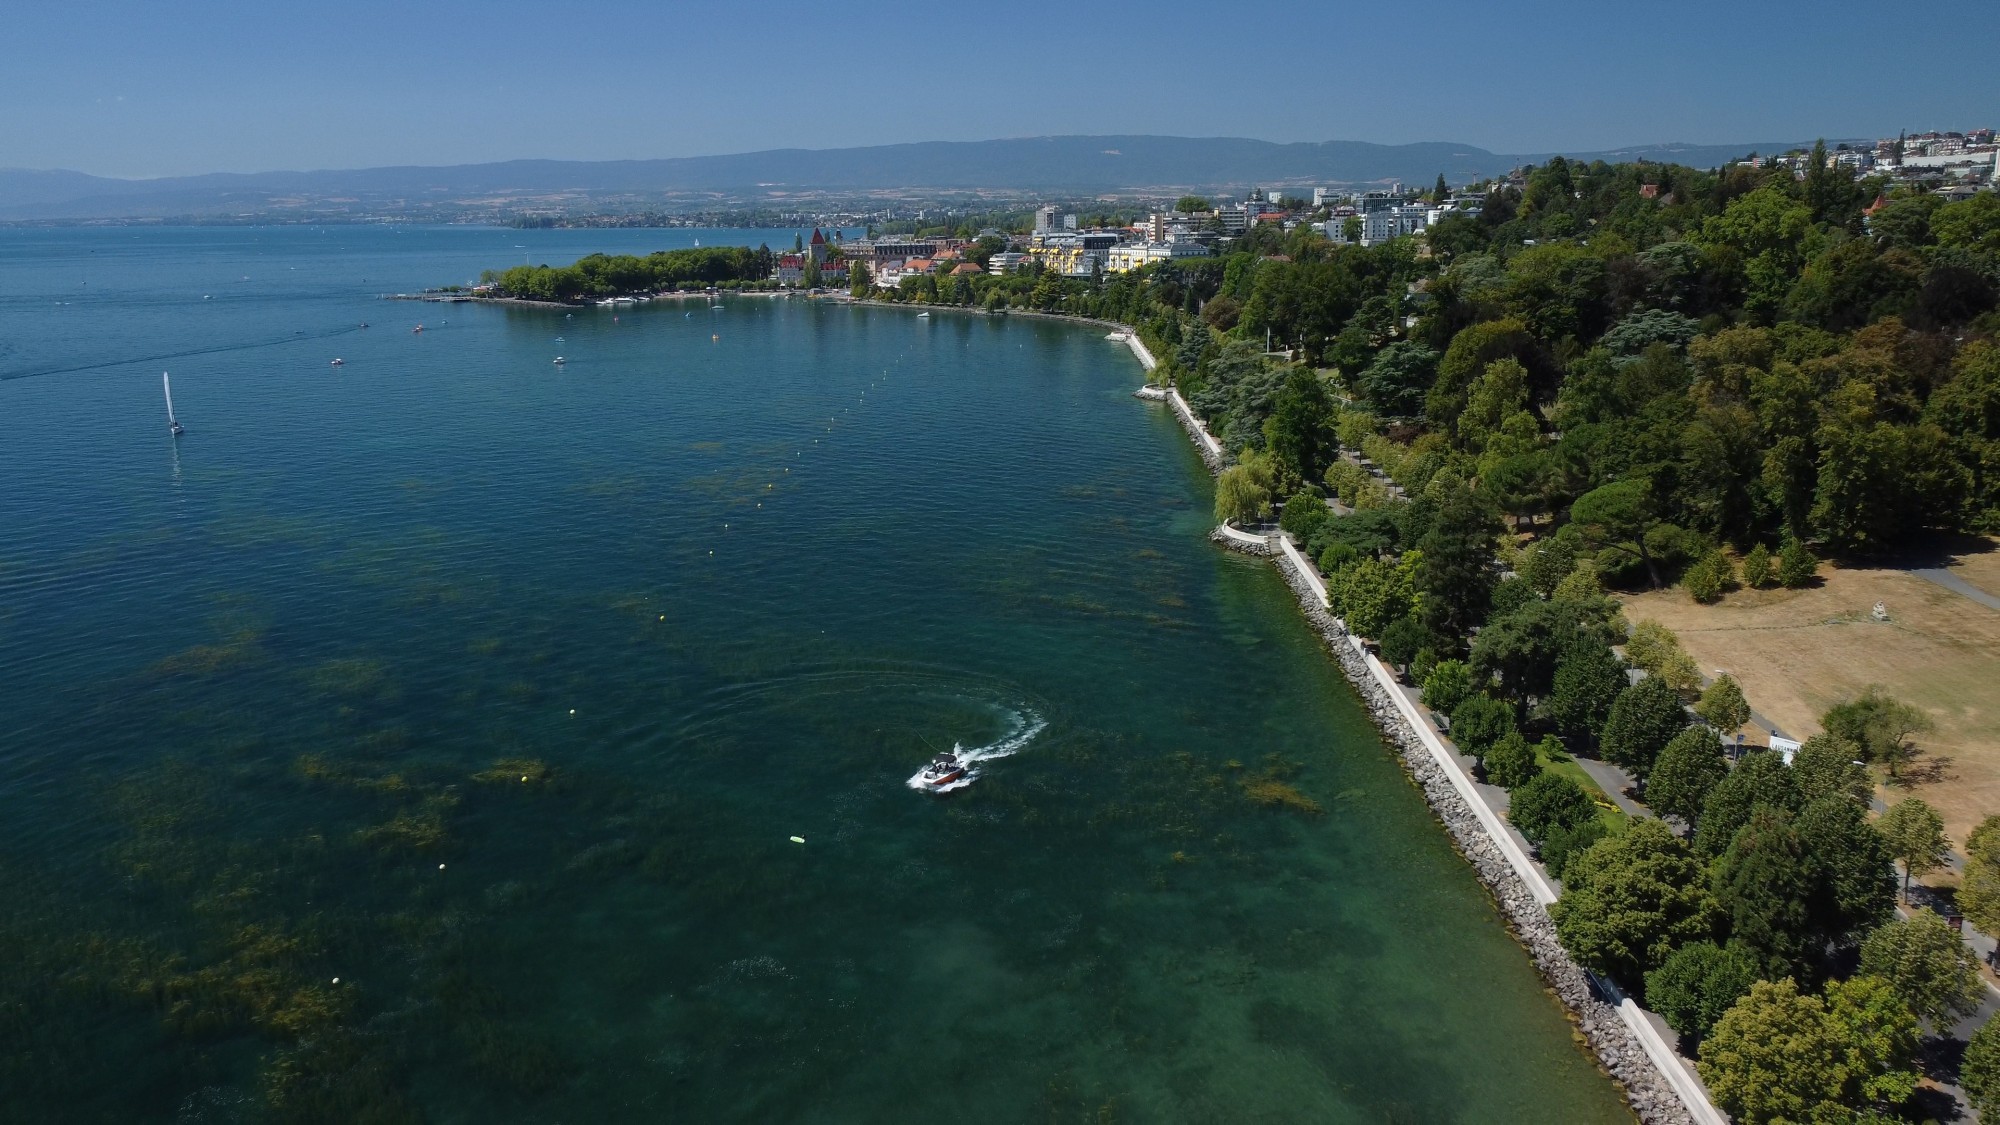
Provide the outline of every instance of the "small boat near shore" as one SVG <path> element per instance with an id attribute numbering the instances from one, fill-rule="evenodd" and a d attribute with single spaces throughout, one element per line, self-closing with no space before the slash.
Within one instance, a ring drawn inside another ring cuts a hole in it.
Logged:
<path id="1" fill-rule="evenodd" d="M 553 359 L 554 365 L 560 366 L 564 366 L 566 363 L 565 357 L 559 355 Z"/>

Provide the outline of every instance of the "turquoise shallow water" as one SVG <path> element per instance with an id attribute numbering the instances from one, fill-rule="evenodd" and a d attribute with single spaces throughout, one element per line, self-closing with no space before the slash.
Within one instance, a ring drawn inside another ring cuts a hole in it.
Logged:
<path id="1" fill-rule="evenodd" d="M 327 229 L 0 232 L 0 407 L 9 421 L 0 504 L 0 775 L 0 1105 L 17 1120 L 1519 1122 L 1630 1120 L 1267 568 L 1207 545 L 1208 480 L 1168 415 L 1128 396 L 1140 373 L 1123 349 L 1080 327 L 759 300 L 562 312 L 380 302 L 374 294 L 469 278 L 484 266 L 743 238 L 726 232 Z M 936 746 L 1022 743 L 964 791 L 935 799 L 904 784 Z M 1291 784 L 1320 815 L 1253 804 L 1245 781 Z M 159 404 L 164 367 L 189 434 L 172 443 Z"/>

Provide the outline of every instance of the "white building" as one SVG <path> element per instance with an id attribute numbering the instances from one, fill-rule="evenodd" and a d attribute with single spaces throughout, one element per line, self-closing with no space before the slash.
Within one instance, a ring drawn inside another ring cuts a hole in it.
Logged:
<path id="1" fill-rule="evenodd" d="M 1056 229 L 1058 225 L 1058 209 L 1053 206 L 1044 206 L 1036 210 L 1035 214 L 1034 231 L 1043 232 Z"/>
<path id="2" fill-rule="evenodd" d="M 1315 208 L 1328 206 L 1338 201 L 1344 193 L 1332 188 L 1317 187 L 1312 190 L 1312 201 Z"/>
<path id="3" fill-rule="evenodd" d="M 1106 273 L 1130 272 L 1155 262 L 1209 256 L 1210 252 L 1207 247 L 1190 239 L 1178 239 L 1169 241 L 1123 244 L 1111 247 L 1107 252 Z"/>
<path id="4" fill-rule="evenodd" d="M 992 255 L 988 263 L 988 273 L 996 275 L 1002 275 L 1015 271 L 1029 260 L 1029 254 L 1013 251 L 1002 251 Z"/>

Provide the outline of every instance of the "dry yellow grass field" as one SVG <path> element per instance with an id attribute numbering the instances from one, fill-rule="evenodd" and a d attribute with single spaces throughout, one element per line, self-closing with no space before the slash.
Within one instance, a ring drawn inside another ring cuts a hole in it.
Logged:
<path id="1" fill-rule="evenodd" d="M 1955 844 L 1984 816 L 2000 812 L 2000 612 L 1902 570 L 1822 566 L 1823 585 L 1808 590 L 1737 590 L 1714 606 L 1697 605 L 1679 588 L 1622 598 L 1631 621 L 1654 619 L 1674 630 L 1705 674 L 1725 669 L 1738 679 L 1753 708 L 1797 738 L 1819 733 L 1818 715 L 1874 683 L 1929 713 L 1937 729 L 1917 740 L 1923 752 L 1915 767 L 1920 778 L 1911 787 L 1886 786 L 1882 797 L 1892 804 L 1908 793 L 1921 796 L 1942 811 Z M 1974 587 L 2000 596 L 2000 551 L 1955 557 L 1951 570 Z M 1890 620 L 1877 623 L 1870 614 L 1877 601 L 1886 607 Z"/>

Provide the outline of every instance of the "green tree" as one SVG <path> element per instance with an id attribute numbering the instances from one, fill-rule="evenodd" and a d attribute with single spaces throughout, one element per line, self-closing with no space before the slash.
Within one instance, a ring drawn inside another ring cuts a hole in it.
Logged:
<path id="1" fill-rule="evenodd" d="M 1492 565 L 1499 523 L 1483 499 L 1457 481 L 1433 482 L 1441 492 L 1433 525 L 1418 543 L 1423 558 L 1417 574 L 1421 610 L 1426 626 L 1441 639 L 1464 639 L 1487 613 L 1496 579 Z"/>
<path id="2" fill-rule="evenodd" d="M 1411 613 L 1415 604 L 1408 557 L 1402 563 L 1394 564 L 1375 558 L 1364 559 L 1328 577 L 1329 604 L 1354 634 L 1380 639 L 1391 623 Z"/>
<path id="3" fill-rule="evenodd" d="M 1899 776 L 1899 767 L 1916 755 L 1913 736 L 1934 729 L 1934 723 L 1926 713 L 1889 695 L 1879 686 L 1870 685 L 1859 698 L 1837 704 L 1822 715 L 1821 724 L 1828 735 L 1859 746 L 1867 760 L 1885 765 L 1892 778 Z"/>
<path id="4" fill-rule="evenodd" d="M 1873 793 L 1873 784 L 1865 769 L 1857 763 L 1862 753 L 1859 747 L 1848 741 L 1825 734 L 1809 737 L 1794 755 L 1791 772 L 1802 800 L 1808 801 L 1838 795 L 1858 804 L 1865 804 Z"/>
<path id="5" fill-rule="evenodd" d="M 1469 666 L 1460 660 L 1446 659 L 1438 662 L 1423 683 L 1422 704 L 1439 714 L 1448 715 L 1472 692 L 1472 679 Z"/>
<path id="6" fill-rule="evenodd" d="M 1801 995 L 1791 979 L 1758 982 L 1717 1021 L 1699 1049 L 1698 1071 L 1716 1105 L 1741 1124 L 1832 1122 L 1828 1107 L 1842 1103 L 1850 1075 L 1846 1038 L 1817 997 Z"/>
<path id="7" fill-rule="evenodd" d="M 1972 1108 L 1984 1120 L 2000 1114 L 2000 1020 L 1988 1018 L 1971 1037 L 1964 1054 L 1960 1072 L 1960 1083 Z"/>
<path id="8" fill-rule="evenodd" d="M 1633 983 L 1663 963 L 1675 947 L 1710 936 L 1714 909 L 1700 862 L 1666 826 L 1655 820 L 1638 820 L 1624 836 L 1607 837 L 1570 861 L 1564 873 L 1564 894 L 1549 910 L 1563 945 L 1581 964 Z"/>
<path id="9" fill-rule="evenodd" d="M 1704 856 L 1715 857 L 1727 849 L 1739 829 L 1748 821 L 1753 810 L 1761 804 L 1795 811 L 1802 806 L 1791 771 L 1778 753 L 1759 751 L 1745 756 L 1713 790 L 1703 808 L 1694 839 L 1695 849 Z"/>
<path id="10" fill-rule="evenodd" d="M 1561 582 L 1577 568 L 1577 555 L 1573 539 L 1557 536 L 1540 539 L 1526 553 L 1517 571 L 1540 596 L 1552 599 Z"/>
<path id="11" fill-rule="evenodd" d="M 1916 1018 L 1887 981 L 1866 974 L 1829 984 L 1826 991 L 1828 1014 L 1845 1044 L 1847 1079 L 1843 1087 L 1843 1100 L 1846 1105 L 1863 1108 L 1892 1109 L 1901 1105 L 1914 1093 L 1920 1078 L 1914 1065 L 1922 1033 Z"/>
<path id="12" fill-rule="evenodd" d="M 1660 1014 L 1675 1031 L 1694 1040 L 1706 1035 L 1721 1017 L 1761 978 L 1758 958 L 1742 946 L 1721 947 L 1710 941 L 1700 941 L 1681 946 L 1645 978 L 1647 1006 Z"/>
<path id="13" fill-rule="evenodd" d="M 1751 710 L 1739 684 L 1728 673 L 1723 673 L 1704 690 L 1693 710 L 1721 735 L 1731 735 L 1750 720 Z"/>
<path id="14" fill-rule="evenodd" d="M 1285 476 L 1294 480 L 1317 481 L 1321 479 L 1338 451 L 1331 425 L 1334 405 L 1312 369 L 1302 366 L 1292 370 L 1276 397 L 1272 411 L 1264 424 L 1265 445 Z"/>
<path id="15" fill-rule="evenodd" d="M 1769 976 L 1778 976 L 1811 968 L 1817 957 L 1808 903 L 1815 877 L 1789 811 L 1768 806 L 1758 806 L 1711 869 L 1711 888 L 1718 906 L 1728 920 L 1732 940 L 1741 942 L 1761 958 Z"/>
<path id="16" fill-rule="evenodd" d="M 1578 783 L 1564 775 L 1542 770 L 1511 792 L 1507 814 L 1510 822 L 1532 843 L 1542 845 L 1557 831 L 1574 830 L 1599 818 L 1597 806 Z"/>
<path id="17" fill-rule="evenodd" d="M 1302 545 L 1309 543 L 1312 537 L 1332 515 L 1317 492 L 1309 488 L 1302 488 L 1295 491 L 1287 498 L 1282 507 L 1279 524 L 1281 529 L 1289 534 Z"/>
<path id="18" fill-rule="evenodd" d="M 1778 584 L 1772 554 L 1763 543 L 1754 545 L 1745 557 L 1743 564 L 1743 582 L 1752 589 L 1766 589 Z"/>
<path id="19" fill-rule="evenodd" d="M 1191 194 L 1180 197 L 1174 205 L 1174 211 L 1184 214 L 1190 214 L 1206 212 L 1213 209 L 1209 200 L 1200 196 Z"/>
<path id="20" fill-rule="evenodd" d="M 1449 734 L 1460 751 L 1482 762 L 1486 754 L 1506 735 L 1516 731 L 1513 708 L 1481 691 L 1471 695 L 1458 704 L 1451 713 Z"/>
<path id="21" fill-rule="evenodd" d="M 1976 1013 L 1986 993 L 1975 954 L 1945 920 L 1930 909 L 1917 909 L 1907 918 L 1890 921 L 1869 934 L 1861 947 L 1860 972 L 1884 979 L 1917 1018 L 1927 1021 L 1936 1032 L 1945 1033 L 1961 1018 Z"/>
<path id="22" fill-rule="evenodd" d="M 1571 863 L 1609 834 L 1602 817 L 1593 817 L 1573 825 L 1558 824 L 1548 830 L 1546 837 L 1537 847 L 1537 855 L 1551 876 L 1559 880 L 1565 880 Z"/>
<path id="23" fill-rule="evenodd" d="M 1646 782 L 1645 795 L 1648 805 L 1660 814 L 1677 816 L 1688 825 L 1696 824 L 1710 792 L 1728 775 L 1728 766 L 1713 732 L 1703 727 L 1690 726 L 1671 739 L 1661 751 Z"/>
<path id="24" fill-rule="evenodd" d="M 1381 349 L 1367 365 L 1351 375 L 1355 389 L 1380 413 L 1390 418 L 1405 418 L 1421 415 L 1426 393 L 1434 380 L 1439 359 L 1438 353 L 1418 342 L 1396 341 Z"/>
<path id="25" fill-rule="evenodd" d="M 1405 614 L 1392 621 L 1382 632 L 1378 647 L 1383 658 L 1399 670 L 1408 668 L 1421 650 L 1425 648 L 1430 638 L 1420 621 L 1410 614 Z"/>
<path id="26" fill-rule="evenodd" d="M 1649 675 L 1623 690 L 1612 705 L 1603 729 L 1602 750 L 1606 759 L 1624 767 L 1643 779 L 1653 767 L 1654 761 L 1669 742 L 1690 724 L 1683 704 L 1661 678 Z"/>
<path id="27" fill-rule="evenodd" d="M 2000 816 L 1988 816 L 1968 836 L 1965 847 L 1966 857 L 1957 903 L 1965 918 L 1978 929 L 1990 935 L 2000 934 Z"/>
<path id="28" fill-rule="evenodd" d="M 1510 581 L 1502 589 L 1518 591 L 1527 599 L 1515 608 L 1495 613 L 1481 629 L 1472 647 L 1471 658 L 1475 675 L 1497 677 L 1503 695 L 1525 706 L 1532 699 L 1545 699 L 1552 695 L 1556 672 L 1569 649 L 1602 644 L 1602 626 L 1577 604 L 1544 601 L 1527 591 L 1525 582 Z"/>
<path id="29" fill-rule="evenodd" d="M 1888 844 L 1891 855 L 1903 865 L 1902 892 L 1906 902 L 1911 881 L 1943 866 L 1948 859 L 1949 845 L 1942 819 L 1936 811 L 1920 798 L 1909 797 L 1893 806 L 1881 817 L 1877 827 Z"/>
<path id="30" fill-rule="evenodd" d="M 1616 700 L 1628 684 L 1625 668 L 1609 645 L 1589 638 L 1579 638 L 1565 649 L 1556 666 L 1545 710 L 1564 737 L 1576 744 L 1584 744 L 1597 739 Z"/>
<path id="31" fill-rule="evenodd" d="M 1651 619 L 1640 620 L 1633 628 L 1625 644 L 1627 659 L 1635 666 L 1656 675 L 1661 674 L 1666 662 L 1672 655 L 1683 651 L 1677 636 L 1663 624 Z"/>
<path id="32" fill-rule="evenodd" d="M 1599 487 L 1577 498 L 1570 508 L 1572 525 L 1578 527 L 1587 542 L 1600 550 L 1629 554 L 1644 566 L 1652 584 L 1656 589 L 1663 584 L 1659 566 L 1649 546 L 1649 532 L 1662 522 L 1652 501 L 1649 488 L 1644 480 L 1619 480 Z"/>
<path id="33" fill-rule="evenodd" d="M 1224 470 L 1217 480 L 1215 512 L 1217 520 L 1241 523 L 1252 523 L 1268 518 L 1272 511 L 1274 481 L 1267 466 L 1260 460 L 1248 460 Z"/>
<path id="34" fill-rule="evenodd" d="M 1540 773 L 1535 750 L 1517 729 L 1502 736 L 1488 752 L 1485 759 L 1487 778 L 1491 783 L 1510 790 L 1515 790 L 1525 785 Z"/>
<path id="35" fill-rule="evenodd" d="M 1797 815 L 1794 823 L 1813 873 L 1814 887 L 1807 904 L 1817 945 L 1848 948 L 1858 943 L 1861 937 L 1893 914 L 1896 895 L 1896 879 L 1888 845 L 1868 819 L 1863 805 L 1838 793 L 1809 801 Z"/>

